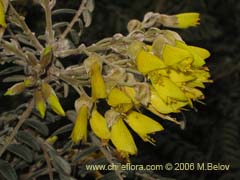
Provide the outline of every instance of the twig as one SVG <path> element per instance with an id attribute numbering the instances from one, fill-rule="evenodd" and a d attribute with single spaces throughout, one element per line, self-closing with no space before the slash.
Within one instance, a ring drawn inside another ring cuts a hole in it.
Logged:
<path id="1" fill-rule="evenodd" d="M 21 26 L 21 27 L 26 35 L 28 36 L 33 44 L 33 45 L 37 50 L 42 51 L 43 49 L 42 45 L 40 43 L 34 34 L 30 29 L 24 20 L 24 18 L 18 14 L 18 13 L 15 9 L 11 4 L 10 2 L 10 9 L 14 16 Z"/>
<path id="2" fill-rule="evenodd" d="M 41 140 L 40 143 L 42 149 L 44 154 L 44 157 L 46 161 L 48 169 L 49 178 L 50 180 L 54 180 L 53 175 L 53 169 L 51 163 L 50 158 L 47 151 L 45 146 L 43 142 L 43 140 Z"/>
<path id="3" fill-rule="evenodd" d="M 11 144 L 12 141 L 15 136 L 20 128 L 21 128 L 22 125 L 25 121 L 30 115 L 33 109 L 34 105 L 34 100 L 32 99 L 27 106 L 27 108 L 19 118 L 19 120 L 17 124 L 11 134 L 8 138 L 6 143 L 5 143 L 0 151 L 0 158 L 5 151 L 8 145 Z"/>
<path id="4" fill-rule="evenodd" d="M 50 5 L 50 1 L 48 0 L 44 0 L 43 4 L 42 4 L 44 8 L 45 12 L 46 29 L 46 36 L 49 44 L 52 44 L 54 41 L 54 34 L 52 24 L 52 14 Z"/>
<path id="5" fill-rule="evenodd" d="M 87 3 L 87 0 L 82 0 L 81 4 L 80 5 L 78 10 L 70 23 L 61 35 L 59 39 L 59 41 L 63 40 L 68 34 L 71 30 L 74 25 L 78 20 L 80 16 L 85 8 L 85 4 Z"/>

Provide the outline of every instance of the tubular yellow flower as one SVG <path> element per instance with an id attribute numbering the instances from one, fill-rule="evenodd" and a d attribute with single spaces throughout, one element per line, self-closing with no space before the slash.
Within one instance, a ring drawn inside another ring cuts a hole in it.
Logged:
<path id="1" fill-rule="evenodd" d="M 121 118 L 120 118 L 112 125 L 111 132 L 111 140 L 114 145 L 117 149 L 118 153 L 119 151 L 123 157 L 128 157 L 129 153 L 131 155 L 133 155 L 137 153 L 137 148 L 135 144 L 134 140 L 131 134 Z"/>
<path id="2" fill-rule="evenodd" d="M 171 103 L 168 104 L 163 101 L 162 98 L 159 97 L 156 91 L 152 89 L 151 92 L 151 96 L 150 103 L 148 108 L 151 112 L 153 109 L 162 114 L 176 113 L 180 111 L 180 108 L 188 104 L 188 101 L 177 101 L 173 103 L 169 104 Z"/>
<path id="3" fill-rule="evenodd" d="M 177 19 L 177 24 L 178 28 L 183 28 L 194 27 L 200 24 L 200 17 L 199 19 L 200 14 L 199 13 L 195 13 L 194 12 L 190 13 L 181 13 L 176 15 Z"/>
<path id="4" fill-rule="evenodd" d="M 101 71 L 101 67 L 99 63 L 97 62 L 96 62 L 92 64 L 91 71 L 90 70 L 91 78 L 91 83 L 92 97 L 94 100 L 102 98 L 106 98 L 106 89 L 104 81 L 102 77 Z"/>
<path id="5" fill-rule="evenodd" d="M 72 141 L 75 143 L 77 143 L 82 140 L 84 142 L 86 142 L 87 138 L 87 128 L 88 112 L 88 107 L 85 105 L 83 105 L 79 110 L 77 114 L 77 118 L 76 118 L 73 130 L 71 136 Z"/>
<path id="6" fill-rule="evenodd" d="M 156 56 L 151 53 L 146 51 L 142 49 L 138 54 L 136 58 L 136 62 L 138 70 L 145 75 L 146 74 L 154 70 L 159 69 L 165 68 L 166 66 L 162 60 Z"/>
<path id="7" fill-rule="evenodd" d="M 195 100 L 200 99 L 204 99 L 204 94 L 198 89 L 190 87 L 185 86 L 181 88 L 183 89 L 186 96 L 191 99 Z"/>
<path id="8" fill-rule="evenodd" d="M 189 46 L 183 42 L 181 41 L 176 41 L 176 47 L 182 48 L 182 49 L 186 50 L 191 53 L 194 59 L 192 65 L 195 67 L 200 67 L 204 65 L 205 63 L 205 59 L 209 57 L 210 55 L 209 51 L 208 51 L 205 49 L 198 47 L 193 46 Z"/>
<path id="9" fill-rule="evenodd" d="M 182 101 L 186 101 L 188 100 L 187 98 L 181 89 L 173 82 L 168 78 L 166 77 L 160 77 L 157 83 L 152 82 L 152 84 L 153 86 L 159 96 L 160 97 L 166 102 L 170 101 L 169 100 L 169 98 L 171 98 Z"/>
<path id="10" fill-rule="evenodd" d="M 117 88 L 113 88 L 108 95 L 107 103 L 111 106 L 115 107 L 120 104 L 131 104 L 132 102 L 131 98 L 126 94 L 124 92 Z"/>
<path id="11" fill-rule="evenodd" d="M 186 73 L 178 72 L 172 69 L 173 70 L 169 70 L 169 77 L 173 82 L 177 84 L 180 83 L 192 81 L 196 79 L 196 77 L 190 73 Z"/>
<path id="12" fill-rule="evenodd" d="M 186 65 L 190 65 L 192 63 L 193 59 L 193 57 L 191 53 L 186 50 L 176 47 L 169 45 L 165 45 L 163 51 L 163 55 L 162 53 L 164 63 L 169 66 L 173 66 L 179 63 L 182 63 Z"/>
<path id="13" fill-rule="evenodd" d="M 145 141 L 152 143 L 155 141 L 147 135 L 150 134 L 152 134 L 158 131 L 160 131 L 164 130 L 164 129 L 161 124 L 160 124 L 147 116 L 144 115 L 140 113 L 133 111 L 131 111 L 127 116 L 127 122 L 132 129 Z"/>
<path id="14" fill-rule="evenodd" d="M 40 90 L 36 90 L 34 94 L 34 99 L 36 108 L 39 112 L 42 119 L 43 118 L 45 117 L 46 108 L 46 104 L 41 91 Z"/>
<path id="15" fill-rule="evenodd" d="M 41 88 L 42 93 L 45 99 L 48 103 L 53 111 L 56 113 L 61 116 L 65 116 L 65 113 L 58 99 L 58 98 L 55 93 L 51 86 L 47 83 L 43 82 Z"/>
<path id="16" fill-rule="evenodd" d="M 109 140 L 111 136 L 110 133 L 109 129 L 108 129 L 106 120 L 97 110 L 93 110 L 90 120 L 90 125 L 93 131 L 97 136 L 103 140 Z"/>
<path id="17" fill-rule="evenodd" d="M 5 92 L 4 96 L 10 96 L 17 95 L 23 92 L 26 88 L 25 84 L 22 82 L 18 83 L 15 84 L 11 87 Z"/>
<path id="18" fill-rule="evenodd" d="M 5 11 L 4 6 L 2 0 L 0 0 L 0 26 L 3 26 L 1 27 L 6 28 L 7 24 L 6 26 L 5 15 Z"/>

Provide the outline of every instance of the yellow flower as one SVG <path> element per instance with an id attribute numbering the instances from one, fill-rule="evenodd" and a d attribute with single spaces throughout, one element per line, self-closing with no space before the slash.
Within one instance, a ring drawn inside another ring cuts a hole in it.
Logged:
<path id="1" fill-rule="evenodd" d="M 53 111 L 59 115 L 61 116 L 65 116 L 65 113 L 58 99 L 58 98 L 55 93 L 51 86 L 48 83 L 44 82 L 43 81 L 41 88 L 42 93 L 45 99 L 48 103 Z"/>
<path id="2" fill-rule="evenodd" d="M 0 0 L 0 26 L 3 26 L 1 27 L 6 28 L 7 24 L 6 26 L 5 15 L 5 10 L 2 0 Z"/>
<path id="3" fill-rule="evenodd" d="M 46 140 L 49 144 L 53 144 L 58 140 L 58 136 L 51 136 L 46 139 Z"/>
<path id="4" fill-rule="evenodd" d="M 181 13 L 176 15 L 177 19 L 177 27 L 180 28 L 185 28 L 192 27 L 196 26 L 200 24 L 200 17 L 199 19 L 200 14 L 199 13 L 195 13 L 193 12 L 191 13 Z"/>
<path id="5" fill-rule="evenodd" d="M 110 132 L 107 126 L 107 124 L 106 120 L 98 111 L 94 109 L 91 115 L 90 121 L 90 125 L 93 131 L 97 136 L 103 140 L 109 140 L 111 135 L 110 136 Z"/>
<path id="6" fill-rule="evenodd" d="M 152 83 L 152 85 L 156 91 L 160 98 L 161 97 L 166 103 L 170 103 L 169 101 L 171 98 L 182 101 L 186 101 L 188 100 L 187 98 L 181 89 L 172 81 L 169 78 L 165 77 L 162 76 L 161 78 L 160 76 L 157 82 L 153 82 L 152 79 L 152 77 L 150 77 L 150 79 Z"/>
<path id="7" fill-rule="evenodd" d="M 160 124 L 147 116 L 144 115 L 140 113 L 133 111 L 131 111 L 127 116 L 127 122 L 132 129 L 145 141 L 152 143 L 155 141 L 147 135 L 150 134 L 152 134 L 158 131 L 162 131 L 164 129 L 161 124 Z"/>
<path id="8" fill-rule="evenodd" d="M 183 42 L 181 41 L 176 41 L 176 47 L 182 48 L 182 49 L 186 50 L 191 53 L 194 59 L 192 65 L 195 67 L 200 67 L 204 65 L 205 63 L 205 59 L 209 57 L 210 55 L 209 51 L 208 51 L 205 49 L 198 47 L 193 46 L 189 46 Z"/>
<path id="9" fill-rule="evenodd" d="M 101 67 L 99 63 L 97 62 L 93 64 L 91 68 L 91 86 L 92 94 L 91 94 L 93 99 L 98 99 L 107 97 L 106 96 L 106 90 L 104 81 L 102 77 L 101 71 Z"/>
<path id="10" fill-rule="evenodd" d="M 113 144 L 116 148 L 118 152 L 120 152 L 123 157 L 128 157 L 129 153 L 131 155 L 133 155 L 137 153 L 137 148 L 135 144 L 134 140 L 131 134 L 121 118 L 120 118 L 112 125 L 111 132 L 111 140 Z"/>
<path id="11" fill-rule="evenodd" d="M 77 117 L 75 121 L 74 127 L 71 135 L 71 138 L 74 143 L 77 143 L 82 140 L 84 142 L 86 142 L 87 138 L 87 129 L 88 113 L 88 107 L 86 105 L 82 105 L 77 113 Z"/>
<path id="12" fill-rule="evenodd" d="M 162 53 L 164 63 L 169 66 L 178 67 L 177 64 L 182 64 L 186 66 L 191 65 L 192 61 L 193 61 L 193 57 L 191 53 L 186 50 L 176 47 L 169 45 L 165 45 L 163 51 L 163 55 Z"/>
<path id="13" fill-rule="evenodd" d="M 168 104 L 162 100 L 154 89 L 151 89 L 151 96 L 150 103 L 148 108 L 151 112 L 155 113 L 155 111 L 160 112 L 158 113 L 164 114 L 175 113 L 180 112 L 180 108 L 188 104 L 188 102 L 186 101 L 177 101 L 170 103 L 172 104 L 168 103 Z"/>
<path id="14" fill-rule="evenodd" d="M 41 116 L 41 118 L 44 118 L 45 116 L 46 108 L 46 104 L 41 91 L 40 90 L 36 90 L 34 94 L 34 99 L 36 108 L 39 112 Z"/>
<path id="15" fill-rule="evenodd" d="M 125 112 L 132 108 L 133 104 L 133 103 L 130 97 L 125 93 L 119 89 L 117 88 L 113 88 L 108 95 L 108 97 L 107 102 L 110 106 L 115 107 L 116 110 L 120 112 Z"/>
<path id="16" fill-rule="evenodd" d="M 165 68 L 166 66 L 162 60 L 156 56 L 151 53 L 146 51 L 142 49 L 138 54 L 136 58 L 136 62 L 138 70 L 145 75 L 146 74 L 154 70 L 161 69 Z"/>
<path id="17" fill-rule="evenodd" d="M 11 87 L 5 92 L 4 96 L 10 96 L 17 95 L 23 92 L 26 88 L 25 84 L 23 83 L 25 82 L 19 82 L 21 83 L 17 83 L 15 84 Z"/>

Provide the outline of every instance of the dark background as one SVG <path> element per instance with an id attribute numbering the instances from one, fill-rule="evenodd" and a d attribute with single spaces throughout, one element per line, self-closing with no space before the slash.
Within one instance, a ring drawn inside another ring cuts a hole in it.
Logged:
<path id="1" fill-rule="evenodd" d="M 142 20 L 145 13 L 151 11 L 170 14 L 195 11 L 201 13 L 201 25 L 197 28 L 192 28 L 185 30 L 177 30 L 188 44 L 202 47 L 207 49 L 211 52 L 211 56 L 207 61 L 207 65 L 210 69 L 214 83 L 208 85 L 204 92 L 206 96 L 205 105 L 195 103 L 196 110 L 185 111 L 177 117 L 186 120 L 186 128 L 183 130 L 171 123 L 159 120 L 165 127 L 166 131 L 154 135 L 156 142 L 156 146 L 143 142 L 136 137 L 139 153 L 131 158 L 133 164 L 163 164 L 167 162 L 211 162 L 231 165 L 231 171 L 204 171 L 200 172 L 184 171 L 159 171 L 154 173 L 164 176 L 182 180 L 202 180 L 206 179 L 235 180 L 240 180 L 240 97 L 240 88 L 239 84 L 240 66 L 240 51 L 239 47 L 240 43 L 240 1 L 234 0 L 137 0 L 96 0 L 96 6 L 94 11 L 92 24 L 89 28 L 85 29 L 80 41 L 89 44 L 93 43 L 105 37 L 109 37 L 117 33 L 127 34 L 126 28 L 127 23 L 131 18 Z M 17 1 L 17 9 L 26 16 L 27 23 L 38 33 L 42 33 L 43 19 L 41 8 L 31 1 Z M 75 0 L 68 1 L 64 0 L 58 0 L 58 7 L 71 7 L 77 9 L 79 1 Z M 1 111 L 12 107 L 18 101 L 5 103 L 6 98 L 1 97 Z M 128 177 L 131 179 L 135 176 L 129 172 Z"/>

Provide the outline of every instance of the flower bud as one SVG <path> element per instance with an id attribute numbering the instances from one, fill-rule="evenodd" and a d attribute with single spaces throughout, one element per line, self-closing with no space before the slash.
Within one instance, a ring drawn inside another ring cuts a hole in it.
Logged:
<path id="1" fill-rule="evenodd" d="M 4 96 L 6 96 L 9 95 L 7 96 L 17 95 L 23 92 L 26 88 L 25 84 L 22 82 L 18 83 L 17 83 L 11 87 L 5 92 Z"/>

